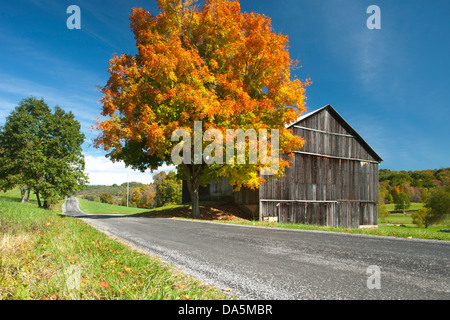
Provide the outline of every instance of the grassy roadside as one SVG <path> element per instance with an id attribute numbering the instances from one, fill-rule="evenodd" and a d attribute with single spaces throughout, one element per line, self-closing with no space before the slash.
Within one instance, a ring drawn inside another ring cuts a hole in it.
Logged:
<path id="1" fill-rule="evenodd" d="M 137 299 L 229 299 L 230 297 L 218 289 L 201 283 L 190 277 L 183 274 L 177 269 L 151 256 L 140 253 L 121 243 L 112 239 L 89 225 L 77 219 L 61 215 L 54 211 L 41 209 L 33 202 L 21 204 L 15 192 L 0 193 L 0 299 L 50 299 Z"/>

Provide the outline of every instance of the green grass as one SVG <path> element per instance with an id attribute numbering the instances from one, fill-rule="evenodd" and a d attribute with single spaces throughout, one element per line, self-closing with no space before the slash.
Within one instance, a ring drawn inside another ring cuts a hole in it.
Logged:
<path id="1" fill-rule="evenodd" d="M 92 201 L 80 198 L 77 198 L 79 202 L 80 209 L 85 212 L 92 214 L 135 214 L 145 212 L 149 209 L 145 209 L 133 207 L 120 206 Z"/>
<path id="2" fill-rule="evenodd" d="M 0 299 L 226 299 L 231 298 L 217 288 L 203 284 L 184 274 L 174 267 L 146 254 L 141 253 L 118 241 L 114 240 L 87 224 L 77 219 L 59 214 L 54 211 L 38 208 L 35 202 L 20 204 L 20 195 L 15 190 L 7 193 L 0 193 Z"/>
<path id="3" fill-rule="evenodd" d="M 407 212 L 416 211 L 421 209 L 422 208 L 424 204 L 422 203 L 411 203 L 410 207 L 405 211 Z M 395 212 L 395 204 L 386 204 L 386 210 L 392 213 Z"/>

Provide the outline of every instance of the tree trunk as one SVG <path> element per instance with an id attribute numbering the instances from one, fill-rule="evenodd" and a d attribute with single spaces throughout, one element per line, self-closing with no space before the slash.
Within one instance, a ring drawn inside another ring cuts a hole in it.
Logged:
<path id="1" fill-rule="evenodd" d="M 192 203 L 192 209 L 193 217 L 197 219 L 200 219 L 200 212 L 199 201 L 198 186 L 196 190 L 195 190 L 191 193 Z"/>
<path id="2" fill-rule="evenodd" d="M 201 174 L 201 170 L 195 170 L 196 168 L 191 164 L 184 164 L 184 166 L 186 177 L 187 186 L 191 197 L 192 207 L 192 214 L 194 218 L 199 219 L 201 218 L 200 214 L 199 199 L 199 189 Z"/>
<path id="3" fill-rule="evenodd" d="M 35 192 L 37 198 L 38 206 L 41 207 L 42 207 L 42 205 L 40 199 L 39 193 L 40 192 L 36 191 Z"/>
<path id="4" fill-rule="evenodd" d="M 25 188 L 20 187 L 21 197 L 21 203 L 24 203 L 25 202 L 25 198 L 26 190 Z"/>
<path id="5" fill-rule="evenodd" d="M 27 189 L 27 195 L 25 201 L 28 202 L 29 202 L 30 195 L 31 189 Z"/>

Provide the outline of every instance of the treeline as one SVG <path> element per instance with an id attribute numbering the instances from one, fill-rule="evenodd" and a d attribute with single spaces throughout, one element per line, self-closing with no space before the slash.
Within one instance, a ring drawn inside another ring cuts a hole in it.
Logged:
<path id="1" fill-rule="evenodd" d="M 440 189 L 444 188 L 450 184 L 450 168 L 442 168 L 442 169 L 410 171 L 392 171 L 388 169 L 379 169 L 379 189 L 380 201 L 388 204 L 393 203 L 397 203 L 405 201 L 414 202 L 422 202 L 428 197 L 430 192 L 435 189 Z"/>
<path id="2" fill-rule="evenodd" d="M 128 206 L 132 207 L 147 208 L 152 208 L 165 206 L 173 204 L 181 204 L 182 182 L 177 176 L 175 172 L 171 170 L 168 174 L 163 171 L 153 176 L 153 183 L 149 184 L 145 184 L 137 182 L 128 182 Z M 87 186 L 85 190 L 79 191 L 76 195 L 88 200 L 124 206 L 127 206 L 127 182 L 120 185 L 114 184 L 112 186 L 96 185 Z"/>

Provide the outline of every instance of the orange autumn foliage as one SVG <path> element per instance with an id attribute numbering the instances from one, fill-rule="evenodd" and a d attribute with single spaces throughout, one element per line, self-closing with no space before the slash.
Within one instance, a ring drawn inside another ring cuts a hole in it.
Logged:
<path id="1" fill-rule="evenodd" d="M 303 140 L 286 129 L 286 125 L 295 121 L 305 109 L 305 87 L 309 84 L 309 80 L 292 79 L 292 70 L 299 67 L 299 62 L 291 60 L 288 49 L 288 36 L 275 33 L 269 17 L 259 14 L 242 12 L 239 1 L 217 0 L 206 0 L 201 8 L 193 0 L 158 0 L 160 12 L 155 16 L 140 8 L 133 8 L 130 18 L 131 29 L 135 36 L 137 51 L 136 55 L 121 54 L 112 58 L 109 65 L 110 78 L 102 90 L 103 96 L 100 101 L 103 107 L 101 114 L 106 120 L 97 119 L 96 128 L 101 132 L 95 142 L 95 146 L 104 148 L 113 161 L 122 160 L 128 165 L 142 170 L 148 168 L 154 169 L 164 162 L 170 162 L 171 149 L 177 142 L 171 142 L 172 132 L 179 127 L 192 131 L 194 121 L 202 121 L 205 129 L 217 128 L 223 132 L 227 129 L 279 129 L 279 154 L 287 153 L 302 147 Z M 261 165 L 241 165 L 215 170 L 237 184 L 256 188 L 262 181 L 258 174 Z M 280 160 L 280 173 L 290 161 Z M 208 170 L 207 165 L 201 170 Z"/>

